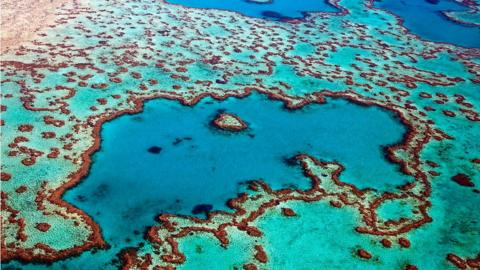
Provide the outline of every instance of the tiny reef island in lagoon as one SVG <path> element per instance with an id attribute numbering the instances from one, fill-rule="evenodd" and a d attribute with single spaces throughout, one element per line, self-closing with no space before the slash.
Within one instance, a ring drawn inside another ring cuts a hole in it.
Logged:
<path id="1" fill-rule="evenodd" d="M 401 270 L 480 269 L 480 55 L 480 2 L 476 0 L 56 0 L 1 0 L 1 14 L 1 267 L 6 270 L 65 269 L 395 269 Z"/>

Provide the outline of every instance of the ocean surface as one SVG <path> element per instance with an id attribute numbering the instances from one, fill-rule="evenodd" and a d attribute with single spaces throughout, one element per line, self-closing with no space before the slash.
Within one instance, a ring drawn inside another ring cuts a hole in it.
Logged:
<path id="1" fill-rule="evenodd" d="M 416 0 L 375 0 L 374 6 L 382 9 L 387 10 L 396 15 L 403 21 L 403 24 L 408 30 L 422 38 L 430 41 L 450 43 L 460 46 L 476 48 L 480 47 L 480 28 L 463 24 L 447 19 L 443 12 L 448 11 L 464 11 L 469 9 L 453 0 L 442 0 L 434 1 L 424 0 L 420 1 Z"/>
<path id="2" fill-rule="evenodd" d="M 154 222 L 157 215 L 165 212 L 192 216 L 192 211 L 198 203 L 212 205 L 213 210 L 227 210 L 226 201 L 244 190 L 248 180 L 264 180 L 275 189 L 286 188 L 308 189 L 311 185 L 309 178 L 304 177 L 299 164 L 290 164 L 289 159 L 299 154 L 308 154 L 325 161 L 341 161 L 345 168 L 342 180 L 356 185 L 386 191 L 408 182 L 410 178 L 400 172 L 398 166 L 386 160 L 383 152 L 386 146 L 400 142 L 406 129 L 391 113 L 376 107 L 367 107 L 354 104 L 344 100 L 329 99 L 325 104 L 312 104 L 296 110 L 286 109 L 281 101 L 273 101 L 260 94 L 253 94 L 245 98 L 229 98 L 223 102 L 206 98 L 193 107 L 181 105 L 178 101 L 156 100 L 147 102 L 142 113 L 123 116 L 104 124 L 101 134 L 101 149 L 93 155 L 93 162 L 88 176 L 76 187 L 66 192 L 63 199 L 87 212 L 103 229 L 103 235 L 112 248 L 106 251 L 100 250 L 93 254 L 87 253 L 77 258 L 54 264 L 55 269 L 69 268 L 91 269 L 96 267 L 102 260 L 107 266 L 121 249 L 134 245 L 142 240 L 143 232 Z M 248 129 L 240 132 L 227 132 L 210 124 L 217 114 L 224 111 L 241 117 L 248 125 Z M 160 153 L 152 153 L 147 150 L 153 147 L 161 148 Z M 197 217 L 204 218 L 206 214 L 200 213 Z"/>
<path id="3" fill-rule="evenodd" d="M 221 101 L 208 97 L 189 107 L 173 100 L 157 99 L 146 102 L 142 112 L 120 116 L 102 125 L 100 149 L 93 154 L 89 172 L 78 185 L 66 191 L 62 199 L 87 213 L 98 225 L 110 249 L 87 251 L 78 256 L 45 265 L 13 261 L 1 266 L 5 270 L 22 269 L 116 269 L 121 265 L 117 255 L 125 248 L 142 245 L 146 229 L 158 223 L 156 219 L 159 214 L 165 213 L 204 219 L 207 212 L 218 210 L 233 212 L 225 202 L 245 191 L 250 180 L 262 180 L 275 190 L 284 188 L 306 190 L 311 187 L 311 179 L 305 176 L 299 162 L 291 160 L 297 155 L 306 154 L 326 162 L 339 162 L 344 168 L 339 180 L 362 189 L 371 189 L 380 193 L 397 191 L 397 187 L 413 181 L 412 177 L 401 172 L 400 165 L 387 158 L 387 148 L 402 141 L 409 128 L 392 111 L 376 106 L 367 106 L 336 98 L 326 98 L 325 103 L 313 103 L 298 109 L 288 109 L 283 102 L 270 99 L 262 94 L 254 92 L 243 98 L 231 97 Z M 360 218 L 358 213 L 350 209 L 338 209 L 321 200 L 311 203 L 291 202 L 288 206 L 294 208 L 299 217 L 285 225 L 283 216 L 268 213 L 255 223 L 264 233 L 269 245 L 278 249 L 266 251 L 270 256 L 269 269 L 299 269 L 298 264 L 312 270 L 318 264 L 320 257 L 327 257 L 331 267 L 347 267 L 345 269 L 382 269 L 386 265 L 402 268 L 414 260 L 420 269 L 454 269 L 444 264 L 430 265 L 422 259 L 429 254 L 436 260 L 444 260 L 444 254 L 453 250 L 463 253 L 471 246 L 479 247 L 475 240 L 478 234 L 465 234 L 465 231 L 476 231 L 480 225 L 475 220 L 460 222 L 455 215 L 463 217 L 469 215 L 469 209 L 480 202 L 478 196 L 462 204 L 461 187 L 451 182 L 444 184 L 433 182 L 434 192 L 431 199 L 433 205 L 459 211 L 447 217 L 444 212 L 432 210 L 433 220 L 446 220 L 445 224 L 431 223 L 408 234 L 416 249 L 404 249 L 396 245 L 389 254 L 373 236 L 355 233 L 354 229 Z M 480 28 L 457 23 L 445 17 L 443 11 L 463 11 L 469 8 L 454 1 L 381 0 L 372 2 L 375 8 L 386 10 L 400 18 L 407 30 L 424 40 L 474 48 L 480 47 Z M 167 0 L 170 3 L 189 7 L 233 11 L 243 15 L 281 24 L 293 19 L 308 20 L 308 12 L 340 13 L 340 9 L 327 1 L 315 0 L 296 1 L 276 0 L 267 3 L 239 0 Z M 223 249 L 213 237 L 196 234 L 180 243 L 180 248 L 189 258 L 180 269 L 241 269 L 248 244 L 238 235 L 232 237 L 239 243 Z M 385 220 L 395 220 L 412 215 L 414 202 L 393 202 L 382 205 L 377 214 Z M 247 124 L 248 128 L 238 132 L 224 131 L 211 123 L 222 112 L 235 114 Z M 355 261 L 350 258 L 360 246 L 376 254 L 382 254 L 382 264 Z M 305 251 L 304 241 L 311 242 L 315 246 L 329 246 L 329 249 L 313 248 Z M 437 122 L 448 121 L 449 128 L 455 129 L 456 121 L 442 119 Z M 425 150 L 427 156 L 436 147 L 444 147 L 435 145 Z M 462 243 L 457 247 L 451 248 L 451 242 Z M 452 168 L 441 168 L 447 172 Z M 303 51 L 313 50 L 307 47 Z"/>
<path id="4" fill-rule="evenodd" d="M 480 47 L 480 28 L 458 23 L 448 19 L 443 13 L 447 11 L 467 11 L 469 8 L 453 0 L 373 0 L 373 6 L 388 11 L 397 16 L 403 21 L 403 25 L 411 32 L 426 40 L 449 43 L 466 47 Z M 342 11 L 325 0 L 305 0 L 292 2 L 288 0 L 275 0 L 264 3 L 257 3 L 253 1 L 243 0 L 221 1 L 223 0 L 167 0 L 167 2 L 195 8 L 216 9 L 232 11 L 248 16 L 269 20 L 278 20 L 301 19 L 308 15 L 308 12 L 317 12 L 338 13 Z"/>
<path id="5" fill-rule="evenodd" d="M 321 0 L 311 0 L 297 1 L 293 4 L 288 0 L 276 0 L 265 3 L 257 3 L 253 1 L 243 0 L 228 1 L 216 0 L 209 0 L 205 1 L 197 0 L 168 0 L 167 3 L 177 4 L 189 7 L 200 8 L 225 10 L 237 12 L 247 16 L 270 20 L 297 19 L 301 19 L 307 16 L 306 12 L 327 12 L 331 13 L 341 11 L 327 1 Z"/>

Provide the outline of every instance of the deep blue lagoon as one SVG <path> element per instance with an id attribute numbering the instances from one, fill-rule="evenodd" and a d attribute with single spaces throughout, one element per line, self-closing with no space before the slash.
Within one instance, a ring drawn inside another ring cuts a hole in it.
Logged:
<path id="1" fill-rule="evenodd" d="M 227 210 L 225 202 L 243 190 L 247 180 L 262 179 L 275 188 L 290 187 L 307 188 L 311 185 L 309 179 L 303 176 L 300 166 L 288 164 L 287 159 L 299 153 L 306 153 L 323 160 L 340 162 L 347 168 L 341 178 L 360 187 L 375 187 L 381 190 L 388 190 L 409 180 L 407 176 L 400 173 L 397 166 L 384 159 L 383 147 L 400 141 L 406 129 L 391 113 L 376 107 L 366 107 L 339 100 L 330 99 L 326 104 L 313 104 L 294 111 L 285 109 L 282 102 L 270 100 L 258 93 L 242 99 L 230 98 L 224 101 L 218 101 L 207 98 L 191 108 L 175 101 L 155 100 L 147 102 L 142 114 L 126 115 L 105 124 L 101 133 L 102 141 L 100 150 L 94 154 L 90 173 L 77 187 L 67 191 L 64 197 L 67 201 L 84 210 L 103 228 L 109 228 L 102 233 L 114 249 L 135 243 L 159 213 L 190 214 L 197 204 L 209 204 L 216 210 Z M 211 121 L 222 111 L 236 114 L 249 124 L 249 129 L 237 133 L 224 131 L 212 126 Z"/>
<path id="2" fill-rule="evenodd" d="M 222 101 L 205 98 L 193 106 L 185 106 L 176 101 L 164 100 L 154 100 L 146 102 L 143 113 L 126 115 L 104 124 L 101 133 L 101 148 L 93 156 L 90 172 L 79 185 L 67 191 L 63 197 L 66 201 L 84 210 L 104 229 L 102 233 L 110 248 L 92 253 L 87 252 L 78 257 L 55 263 L 48 269 L 92 269 L 99 265 L 107 269 L 114 269 L 119 262 L 115 258 L 122 248 L 134 246 L 141 242 L 145 231 L 160 213 L 193 215 L 192 210 L 199 204 L 211 205 L 214 210 L 229 210 L 226 201 L 245 189 L 248 180 L 264 180 L 275 189 L 288 187 L 306 189 L 310 187 L 310 179 L 304 176 L 299 164 L 291 164 L 288 159 L 303 152 L 322 160 L 340 162 L 346 167 L 340 179 L 360 187 L 373 187 L 383 191 L 405 183 L 411 179 L 399 171 L 398 166 L 385 159 L 384 147 L 401 141 L 406 129 L 392 113 L 378 107 L 361 106 L 342 99 L 328 99 L 326 104 L 311 104 L 296 110 L 285 109 L 283 102 L 270 100 L 263 95 L 254 93 L 244 99 L 232 98 Z M 228 132 L 213 126 L 211 122 L 219 112 L 229 112 L 241 117 L 250 127 L 240 132 Z M 46 267 L 29 265 L 31 269 L 43 269 Z M 204 213 L 198 213 L 197 217 L 205 217 Z"/>
<path id="3" fill-rule="evenodd" d="M 303 18 L 306 14 L 306 12 L 338 12 L 341 11 L 326 0 L 308 0 L 296 1 L 294 7 L 291 0 L 276 0 L 265 3 L 257 3 L 253 1 L 243 0 L 226 1 L 222 0 L 167 0 L 167 2 L 174 4 L 178 4 L 190 7 L 199 8 L 203 8 L 227 10 L 237 12 L 247 16 L 260 18 L 270 20 L 293 19 Z"/>
<path id="4" fill-rule="evenodd" d="M 395 0 L 375 0 L 375 6 L 391 12 L 401 18 L 405 27 L 409 29 L 412 33 L 418 35 L 423 39 L 438 42 L 444 42 L 466 47 L 472 47 L 476 48 L 480 47 L 480 27 L 470 26 L 458 23 L 448 19 L 442 12 L 447 11 L 462 11 L 470 9 L 452 0 L 426 1 L 428 0 L 403 0 L 399 1 Z"/>

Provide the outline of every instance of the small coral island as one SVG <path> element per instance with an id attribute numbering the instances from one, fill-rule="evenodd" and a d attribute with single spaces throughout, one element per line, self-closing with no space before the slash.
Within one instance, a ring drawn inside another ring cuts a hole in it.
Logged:
<path id="1" fill-rule="evenodd" d="M 218 114 L 216 118 L 212 121 L 212 124 L 216 127 L 227 131 L 236 132 L 241 131 L 247 128 L 247 126 L 243 120 L 239 117 L 235 115 L 230 113 L 225 113 L 223 112 Z"/>

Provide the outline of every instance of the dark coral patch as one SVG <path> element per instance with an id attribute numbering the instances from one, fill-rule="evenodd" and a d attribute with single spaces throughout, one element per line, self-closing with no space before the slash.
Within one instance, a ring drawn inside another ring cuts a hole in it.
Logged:
<path id="1" fill-rule="evenodd" d="M 162 150 L 162 148 L 157 146 L 153 146 L 147 149 L 149 150 L 146 150 L 150 153 L 155 154 L 159 154 Z"/>
<path id="2" fill-rule="evenodd" d="M 25 185 L 21 185 L 23 186 L 18 187 L 15 191 L 20 194 L 25 192 L 26 190 L 27 192 L 27 187 Z"/>
<path id="3" fill-rule="evenodd" d="M 76 200 L 80 201 L 78 202 L 83 202 L 87 201 L 87 198 L 85 196 L 79 195 L 76 197 Z"/>
<path id="4" fill-rule="evenodd" d="M 258 245 L 256 245 L 255 248 L 256 252 L 255 257 L 256 260 L 262 263 L 266 263 L 268 262 L 268 258 L 262 246 Z"/>
<path id="5" fill-rule="evenodd" d="M 467 264 L 466 264 L 465 260 L 464 260 L 460 257 L 454 254 L 450 253 L 448 254 L 447 255 L 447 260 L 451 262 L 453 264 L 459 269 L 465 269 L 467 268 Z"/>
<path id="6" fill-rule="evenodd" d="M 33 126 L 29 124 L 22 124 L 24 125 L 20 125 L 18 128 L 19 131 L 24 132 L 31 132 L 33 130 Z"/>
<path id="7" fill-rule="evenodd" d="M 339 201 L 333 200 L 332 200 L 328 203 L 333 207 L 338 208 L 342 207 L 342 205 Z"/>
<path id="8" fill-rule="evenodd" d="M 296 156 L 292 156 L 294 157 L 284 157 L 283 160 L 284 164 L 286 164 L 288 166 L 297 166 L 299 163 Z"/>
<path id="9" fill-rule="evenodd" d="M 9 181 L 11 179 L 11 175 L 5 172 L 1 172 L 1 181 Z"/>
<path id="10" fill-rule="evenodd" d="M 392 242 L 388 239 L 385 238 L 381 240 L 381 244 L 386 248 L 390 248 L 392 246 Z"/>
<path id="11" fill-rule="evenodd" d="M 409 240 L 403 237 L 402 237 L 398 239 L 398 243 L 399 243 L 401 247 L 408 248 L 412 245 L 411 244 Z"/>
<path id="12" fill-rule="evenodd" d="M 285 216 L 289 217 L 296 216 L 296 213 L 290 208 L 282 208 L 282 214 Z"/>
<path id="13" fill-rule="evenodd" d="M 51 226 L 51 225 L 47 223 L 38 223 L 36 226 L 36 228 L 40 231 L 45 232 L 49 230 Z"/>
<path id="14" fill-rule="evenodd" d="M 475 186 L 474 184 L 468 176 L 462 173 L 459 173 L 451 178 L 453 181 L 462 186 L 470 187 L 474 187 Z"/>
<path id="15" fill-rule="evenodd" d="M 279 20 L 287 20 L 292 18 L 285 16 L 280 13 L 273 11 L 269 11 L 267 10 L 262 12 L 262 16 Z"/>
<path id="16" fill-rule="evenodd" d="M 198 204 L 193 208 L 191 212 L 196 215 L 199 214 L 203 214 L 201 213 L 208 214 L 213 208 L 214 207 L 210 204 Z"/>
<path id="17" fill-rule="evenodd" d="M 243 269 L 246 270 L 256 270 L 258 269 L 256 265 L 252 263 L 244 265 L 243 264 Z"/>
<path id="18" fill-rule="evenodd" d="M 94 194 L 92 195 L 98 198 L 102 198 L 106 196 L 105 195 L 108 193 L 110 186 L 106 184 L 101 184 L 97 186 L 97 187 L 92 194 Z"/>
<path id="19" fill-rule="evenodd" d="M 186 136 L 188 137 L 178 138 L 179 137 L 175 138 L 175 139 L 172 143 L 172 145 L 177 145 L 183 142 L 184 141 L 191 141 L 192 139 L 193 138 Z"/>
<path id="20" fill-rule="evenodd" d="M 372 258 L 372 255 L 367 251 L 363 249 L 358 249 L 357 251 L 357 255 L 362 258 L 368 260 Z"/>
<path id="21" fill-rule="evenodd" d="M 42 138 L 47 139 L 55 138 L 56 136 L 55 132 L 42 132 Z"/>
<path id="22" fill-rule="evenodd" d="M 174 145 L 178 145 L 179 144 L 184 140 L 180 138 L 176 138 L 174 142 L 171 143 Z"/>

